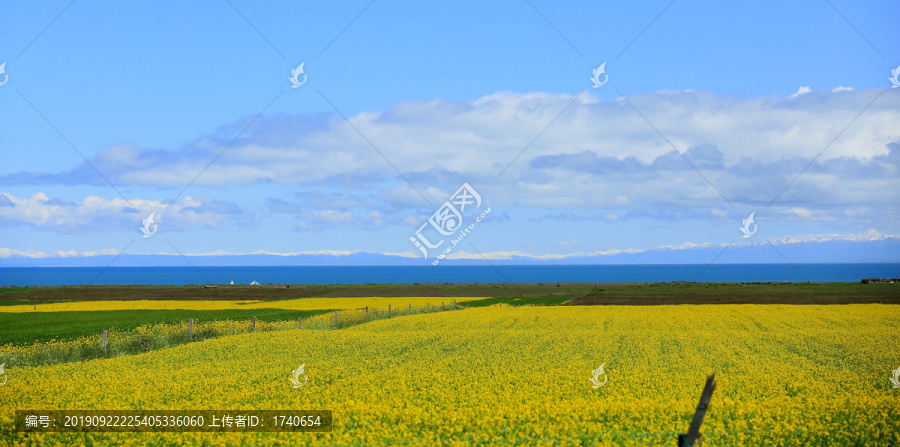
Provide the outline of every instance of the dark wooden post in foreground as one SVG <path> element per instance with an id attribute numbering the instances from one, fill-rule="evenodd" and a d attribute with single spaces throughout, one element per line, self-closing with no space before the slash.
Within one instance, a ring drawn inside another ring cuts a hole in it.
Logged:
<path id="1" fill-rule="evenodd" d="M 192 339 L 193 329 L 193 325 L 194 321 L 193 318 L 189 318 L 188 325 L 188 338 L 191 339 Z"/>
<path id="2" fill-rule="evenodd" d="M 298 317 L 298 329 L 302 329 L 302 317 Z"/>
<path id="3" fill-rule="evenodd" d="M 256 325 L 257 319 L 257 317 L 253 315 L 252 322 L 251 332 L 255 332 Z"/>
<path id="4" fill-rule="evenodd" d="M 107 330 L 103 330 L 102 332 L 101 339 L 101 349 L 105 351 L 107 347 Z"/>
<path id="5" fill-rule="evenodd" d="M 690 447 L 699 446 L 702 438 L 700 432 L 700 428 L 702 424 L 716 386 L 715 379 L 715 372 L 708 377 L 699 402 L 688 430 L 688 434 L 680 434 L 678 440 L 678 447 Z"/>
<path id="6" fill-rule="evenodd" d="M 365 318 L 368 319 L 369 317 L 369 306 L 366 306 L 365 311 Z"/>
<path id="7" fill-rule="evenodd" d="M 334 313 L 334 324 L 335 328 L 337 326 L 338 314 L 338 310 L 335 310 Z"/>
<path id="8" fill-rule="evenodd" d="M 391 306 L 389 303 L 387 312 L 388 316 L 390 316 L 391 310 Z"/>

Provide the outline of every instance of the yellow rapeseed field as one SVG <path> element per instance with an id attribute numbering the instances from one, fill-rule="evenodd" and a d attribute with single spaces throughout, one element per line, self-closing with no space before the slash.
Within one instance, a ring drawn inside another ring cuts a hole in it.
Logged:
<path id="1" fill-rule="evenodd" d="M 491 307 L 380 320 L 340 330 L 291 330 L 228 336 L 144 354 L 48 366 L 7 368 L 8 383 L 0 388 L 0 440 L 15 445 L 211 445 L 525 445 L 676 446 L 677 434 L 686 430 L 707 374 L 716 371 L 719 383 L 703 428 L 705 446 L 900 445 L 900 390 L 891 388 L 890 371 L 900 366 L 900 306 L 870 304 L 821 306 L 756 305 L 559 307 Z M 333 409 L 335 431 L 321 434 L 243 433 L 36 434 L 25 437 L 12 431 L 15 409 Z M 288 376 L 303 362 L 310 382 L 293 390 Z M 601 388 L 591 388 L 591 371 L 604 364 L 608 380 Z"/>
<path id="2" fill-rule="evenodd" d="M 196 301 L 172 300 L 91 301 L 0 306 L 0 312 L 18 313 L 27 312 L 92 311 L 171 309 L 190 310 L 263 309 L 313 310 L 322 309 L 351 309 L 368 307 L 387 308 L 390 304 L 395 309 L 411 305 L 418 307 L 426 305 L 440 306 L 442 302 L 449 304 L 453 298 L 429 297 L 364 297 L 342 298 L 311 298 L 272 301 L 250 300 L 231 301 L 223 300 Z M 475 297 L 458 298 L 458 301 L 483 299 Z"/>

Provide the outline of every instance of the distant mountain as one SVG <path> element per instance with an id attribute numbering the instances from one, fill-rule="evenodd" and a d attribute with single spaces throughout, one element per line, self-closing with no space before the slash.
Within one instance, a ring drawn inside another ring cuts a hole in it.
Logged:
<path id="1" fill-rule="evenodd" d="M 440 265 L 484 265 L 486 257 L 493 264 L 520 265 L 627 264 L 707 264 L 713 262 L 721 264 L 761 263 L 900 263 L 900 238 L 875 234 L 868 237 L 835 237 L 819 236 L 800 239 L 785 238 L 771 242 L 735 243 L 731 246 L 707 244 L 700 245 L 688 244 L 676 247 L 659 247 L 647 249 L 613 250 L 607 252 L 558 256 L 535 256 L 517 252 L 490 252 L 483 255 L 460 251 L 451 253 L 450 257 L 440 260 Z M 430 265 L 436 258 L 430 256 L 427 260 L 409 254 L 386 254 L 360 251 L 356 252 L 310 252 L 286 254 L 259 253 L 249 254 L 215 254 L 185 255 L 193 266 L 259 266 Z M 122 254 L 117 259 L 115 254 L 86 255 L 71 253 L 24 253 L 8 249 L 0 249 L 0 267 L 95 267 L 188 266 L 188 262 L 179 255 L 142 255 Z"/>

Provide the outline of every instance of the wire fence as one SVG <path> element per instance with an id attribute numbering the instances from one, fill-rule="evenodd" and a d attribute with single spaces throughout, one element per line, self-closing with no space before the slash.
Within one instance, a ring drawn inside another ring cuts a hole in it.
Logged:
<path id="1" fill-rule="evenodd" d="M 339 330 L 368 322 L 398 317 L 464 309 L 455 300 L 441 305 L 427 305 L 378 308 L 371 307 L 337 310 L 297 320 L 257 321 L 256 317 L 246 320 L 222 320 L 196 321 L 192 319 L 177 323 L 145 324 L 130 330 L 121 331 L 113 329 L 105 330 L 95 336 L 89 336 L 68 340 L 53 340 L 23 345 L 8 345 L 0 347 L 0 363 L 4 363 L 7 368 L 35 366 L 88 360 L 137 354 L 225 336 L 259 332 L 295 330 Z"/>

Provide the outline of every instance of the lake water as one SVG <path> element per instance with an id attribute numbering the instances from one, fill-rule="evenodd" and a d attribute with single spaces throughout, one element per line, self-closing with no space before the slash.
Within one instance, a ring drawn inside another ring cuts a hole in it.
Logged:
<path id="1" fill-rule="evenodd" d="M 900 277 L 900 263 L 887 264 L 738 264 L 692 265 L 550 265 L 546 266 L 524 265 L 470 266 L 396 266 L 230 267 L 112 267 L 104 269 L 99 267 L 12 267 L 0 268 L 0 286 L 59 285 L 85 285 L 90 284 L 123 285 L 129 284 L 172 285 L 223 283 L 247 284 L 253 281 L 264 283 L 318 284 L 411 283 L 529 283 L 582 282 L 586 283 L 615 282 L 629 283 L 636 282 L 691 281 L 724 282 L 786 281 L 795 282 L 856 282 L 869 277 Z"/>

